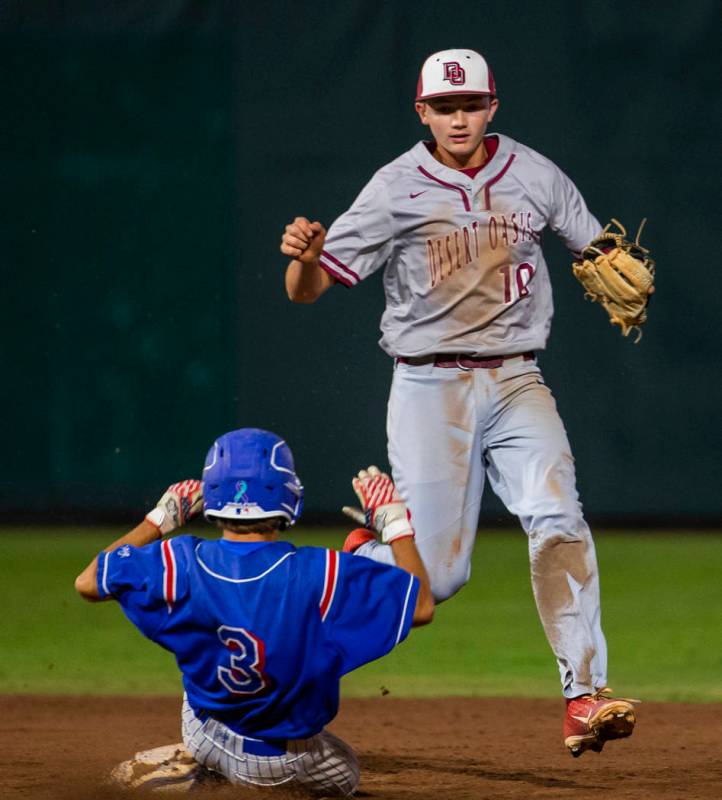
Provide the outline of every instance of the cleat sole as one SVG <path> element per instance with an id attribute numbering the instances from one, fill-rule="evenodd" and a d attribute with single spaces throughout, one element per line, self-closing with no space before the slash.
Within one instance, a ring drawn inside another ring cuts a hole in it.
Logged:
<path id="1" fill-rule="evenodd" d="M 598 752 L 602 752 L 604 741 L 597 738 L 588 737 L 584 740 L 579 742 L 571 743 L 568 738 L 564 743 L 573 757 L 577 758 L 587 751 Z"/>

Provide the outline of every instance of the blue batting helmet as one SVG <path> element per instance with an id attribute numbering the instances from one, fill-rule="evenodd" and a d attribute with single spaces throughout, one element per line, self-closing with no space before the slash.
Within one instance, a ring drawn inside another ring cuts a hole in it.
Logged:
<path id="1" fill-rule="evenodd" d="M 274 433 L 254 428 L 243 428 L 225 434 L 216 440 L 206 456 L 203 475 L 204 514 L 206 518 L 217 518 L 240 521 L 264 519 L 277 516 L 285 518 L 289 525 L 294 525 L 300 516 L 303 502 L 303 487 L 295 471 L 293 456 L 286 442 Z"/>

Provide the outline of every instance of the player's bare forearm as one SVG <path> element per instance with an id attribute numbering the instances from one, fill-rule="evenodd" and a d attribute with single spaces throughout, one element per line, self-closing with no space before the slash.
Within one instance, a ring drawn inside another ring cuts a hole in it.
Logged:
<path id="1" fill-rule="evenodd" d="M 286 291 L 290 300 L 295 303 L 309 304 L 314 302 L 336 282 L 319 264 L 318 260 L 308 263 L 304 263 L 294 258 L 289 264 L 286 271 L 285 282 Z"/>
<path id="2" fill-rule="evenodd" d="M 414 627 L 427 624 L 432 621 L 434 613 L 434 600 L 431 591 L 429 579 L 426 570 L 416 547 L 414 537 L 406 537 L 393 540 L 390 544 L 394 557 L 397 566 L 411 573 L 419 579 L 420 585 L 412 623 Z"/>
<path id="3" fill-rule="evenodd" d="M 105 548 L 104 552 L 109 552 L 120 546 L 128 544 L 138 548 L 157 540 L 160 536 L 159 528 L 144 519 L 138 526 L 115 541 Z M 113 599 L 109 597 L 100 598 L 98 591 L 96 578 L 98 559 L 97 555 L 78 576 L 75 581 L 75 589 L 83 598 L 91 602 Z"/>
<path id="4" fill-rule="evenodd" d="M 320 266 L 319 259 L 326 237 L 326 230 L 319 221 L 310 222 L 306 217 L 296 217 L 285 229 L 282 236 L 280 249 L 282 253 L 292 259 L 287 268 L 285 279 L 286 290 L 290 300 L 297 303 L 313 303 L 329 288 L 334 284 L 335 280 Z"/>

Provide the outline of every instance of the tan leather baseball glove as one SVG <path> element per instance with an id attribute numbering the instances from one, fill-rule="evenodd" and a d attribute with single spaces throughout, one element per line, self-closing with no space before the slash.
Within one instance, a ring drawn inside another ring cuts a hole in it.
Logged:
<path id="1" fill-rule="evenodd" d="M 573 263 L 573 273 L 585 290 L 585 297 L 601 304 L 609 316 L 611 324 L 619 325 L 625 337 L 634 328 L 638 333 L 636 343 L 641 337 L 641 325 L 647 320 L 647 307 L 650 296 L 654 289 L 655 263 L 649 256 L 649 250 L 640 245 L 639 239 L 646 220 L 642 220 L 635 241 L 631 242 L 626 239 L 626 230 L 616 219 L 612 219 L 599 236 L 583 249 L 578 260 Z M 610 231 L 612 223 L 619 229 L 618 234 Z"/>

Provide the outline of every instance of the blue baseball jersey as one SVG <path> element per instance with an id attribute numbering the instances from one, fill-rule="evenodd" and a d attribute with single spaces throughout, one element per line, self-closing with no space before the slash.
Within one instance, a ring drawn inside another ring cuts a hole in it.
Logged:
<path id="1" fill-rule="evenodd" d="M 418 580 L 404 570 L 345 553 L 313 547 L 297 548 L 287 542 L 249 543 L 181 536 L 137 548 L 127 545 L 99 555 L 97 580 L 100 597 L 113 596 L 121 605 L 127 617 L 144 635 L 175 654 L 189 702 L 198 717 L 213 716 L 241 734 L 263 739 L 304 739 L 319 732 L 337 714 L 340 678 L 344 674 L 385 654 L 408 635 L 418 594 Z"/>

